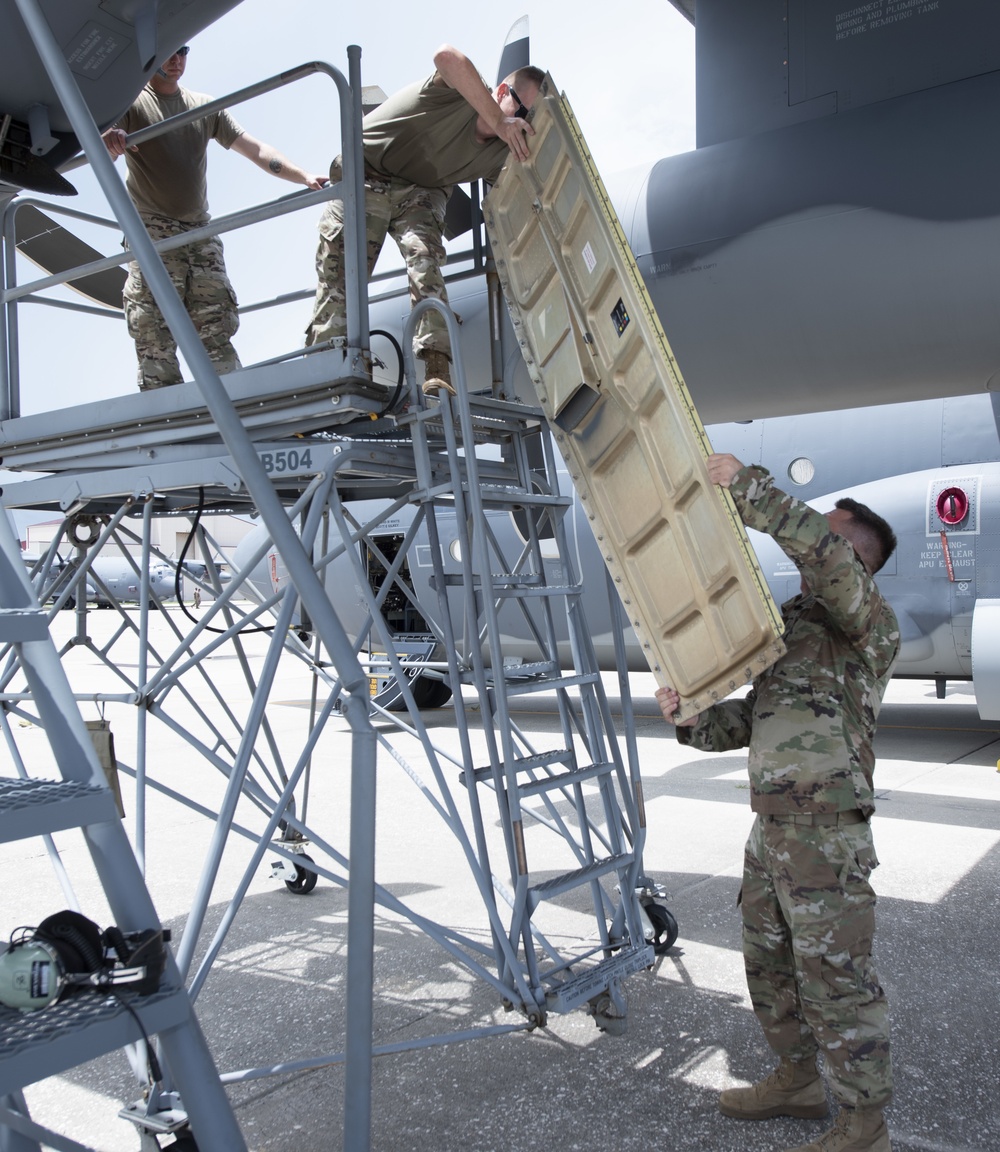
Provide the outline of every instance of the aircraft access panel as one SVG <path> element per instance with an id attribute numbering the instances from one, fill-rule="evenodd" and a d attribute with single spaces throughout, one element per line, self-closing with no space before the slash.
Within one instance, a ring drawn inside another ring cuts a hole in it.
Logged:
<path id="1" fill-rule="evenodd" d="M 730 495 L 710 484 L 705 461 L 711 449 L 625 238 L 568 103 L 548 76 L 532 112 L 529 161 L 508 163 L 484 204 L 486 221 L 507 303 L 530 376 L 657 683 L 674 686 L 681 696 L 680 718 L 697 713 L 771 665 L 784 651 L 781 622 Z"/>

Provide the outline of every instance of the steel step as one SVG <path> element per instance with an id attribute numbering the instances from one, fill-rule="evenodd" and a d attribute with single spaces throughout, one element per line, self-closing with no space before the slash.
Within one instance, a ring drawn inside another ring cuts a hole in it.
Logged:
<path id="1" fill-rule="evenodd" d="M 655 953 L 652 946 L 644 944 L 636 946 L 628 945 L 595 966 L 573 976 L 552 988 L 546 995 L 547 1008 L 551 1011 L 561 1013 L 567 1012 L 607 990 L 612 981 L 619 981 L 630 975 L 648 968 L 654 963 Z"/>
<path id="2" fill-rule="evenodd" d="M 11 1091 L 62 1072 L 142 1039 L 142 1031 L 122 1001 L 126 1000 L 139 1017 L 149 1036 L 191 1021 L 190 1001 L 185 989 L 162 989 L 145 997 L 121 992 L 121 999 L 98 990 L 84 990 L 73 993 L 65 1000 L 36 1011 L 24 1013 L 0 1006 L 0 1082 L 6 1091 Z"/>
<path id="3" fill-rule="evenodd" d="M 7 842 L 119 819 L 113 795 L 109 789 L 76 781 L 16 780 L 0 780 L 0 842 Z"/>
<path id="4" fill-rule="evenodd" d="M 571 872 L 554 877 L 539 884 L 531 886 L 528 891 L 528 905 L 533 911 L 542 900 L 549 900 L 591 881 L 632 864 L 634 859 L 631 854 L 623 853 L 599 859 Z"/>

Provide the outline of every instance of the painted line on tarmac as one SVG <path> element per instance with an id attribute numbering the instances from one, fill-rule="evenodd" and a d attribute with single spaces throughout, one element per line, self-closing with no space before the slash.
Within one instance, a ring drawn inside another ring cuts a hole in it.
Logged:
<path id="1" fill-rule="evenodd" d="M 982 1152 L 982 1146 L 960 1145 L 932 1140 L 922 1136 L 900 1133 L 897 1128 L 893 1127 L 892 1132 L 893 1143 L 902 1143 L 911 1148 L 916 1149 L 920 1152 Z"/>

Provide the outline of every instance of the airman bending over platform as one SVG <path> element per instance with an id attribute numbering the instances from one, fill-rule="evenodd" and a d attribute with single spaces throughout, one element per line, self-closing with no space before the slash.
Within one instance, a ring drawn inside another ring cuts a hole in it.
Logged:
<path id="1" fill-rule="evenodd" d="M 829 1083 L 840 1109 L 833 1128 L 812 1142 L 785 1152 L 892 1152 L 883 1109 L 892 1099 L 892 1081 L 887 1003 L 874 964 L 875 895 L 868 878 L 877 864 L 870 823 L 875 806 L 873 741 L 879 708 L 901 641 L 896 617 L 872 578 L 896 548 L 896 537 L 887 523 L 867 507 L 845 497 L 825 516 L 776 488 L 769 472 L 722 453 L 707 459 L 711 481 L 730 490 L 744 524 L 773 536 L 803 575 L 801 594 L 782 605 L 787 653 L 755 681 L 747 698 L 724 701 L 676 724 L 678 742 L 709 752 L 749 747 L 751 804 L 757 816 L 746 846 L 741 894 L 744 958 L 750 999 L 780 1066 L 753 1086 L 722 1091 L 719 1110 L 734 1119 L 759 1120 L 779 1116 L 821 1118 L 829 1108 L 816 1057 L 822 1051 Z M 664 717 L 671 718 L 680 703 L 676 690 L 663 686 L 656 693 Z"/>
<path id="2" fill-rule="evenodd" d="M 434 56 L 435 71 L 428 77 L 399 91 L 363 118 L 368 273 L 370 277 L 387 234 L 392 234 L 406 262 L 412 304 L 428 297 L 448 301 L 441 268 L 445 260 L 443 237 L 446 207 L 454 184 L 479 179 L 495 181 L 510 154 L 520 161 L 529 155 L 527 137 L 535 133 L 525 119 L 544 79 L 544 72 L 532 66 L 517 69 L 491 92 L 470 60 L 454 47 L 443 45 Z M 343 248 L 344 211 L 342 198 L 330 200 L 319 223 L 320 238 L 316 260 L 318 283 L 313 315 L 306 333 L 307 346 L 346 336 Z M 442 317 L 432 310 L 421 319 L 414 342 L 416 355 L 426 363 L 425 391 L 433 393 L 444 387 L 450 390 L 450 344 Z M 331 165 L 331 181 L 341 180 L 340 157 Z"/>

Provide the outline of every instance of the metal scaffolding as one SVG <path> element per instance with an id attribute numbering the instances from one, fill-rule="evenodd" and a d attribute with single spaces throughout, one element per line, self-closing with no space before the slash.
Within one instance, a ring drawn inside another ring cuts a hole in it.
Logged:
<path id="1" fill-rule="evenodd" d="M 6 506 L 57 508 L 66 521 L 32 576 L 51 623 L 71 604 L 77 626 L 61 653 L 75 700 L 93 705 L 116 726 L 135 726 L 136 762 L 118 765 L 137 779 L 134 854 L 145 859 L 146 790 L 153 789 L 215 822 L 176 955 L 178 971 L 195 1002 L 221 951 L 253 877 L 268 855 L 290 890 L 306 894 L 320 877 L 349 889 L 345 1047 L 222 1076 L 225 1083 L 345 1060 L 344 1147 L 360 1152 L 370 1147 L 373 915 L 375 903 L 407 918 L 519 1014 L 514 1024 L 479 1029 L 477 1035 L 544 1026 L 548 1014 L 585 1006 L 609 1032 L 625 1028 L 624 979 L 653 962 L 654 948 L 677 933 L 652 899 L 661 893 L 642 872 L 645 817 L 634 739 L 620 747 L 582 608 L 582 573 L 574 572 L 563 523 L 571 498 L 562 491 L 543 412 L 467 380 L 455 317 L 434 300 L 415 308 L 401 337 L 405 387 L 395 392 L 373 382 L 364 277 L 360 50 L 349 48 L 349 80 L 329 65 L 309 64 L 296 72 L 330 75 L 340 95 L 347 236 L 348 334 L 345 345 L 296 353 L 219 378 L 159 259 L 118 177 L 72 76 L 34 0 L 16 2 L 125 236 L 194 374 L 190 383 L 120 399 L 111 425 L 99 405 L 19 417 L 16 301 L 79 274 L 80 270 L 20 286 L 13 282 L 13 203 L 5 223 L 4 465 L 42 474 L 5 489 Z M 428 919 L 374 881 L 375 765 L 398 765 L 458 844 L 483 910 L 483 938 Z M 207 600 L 197 619 L 167 611 L 150 583 L 152 518 L 189 517 Z M 339 844 L 309 805 L 309 788 L 325 729 L 335 719 L 352 729 L 349 841 Z M 455 397 L 427 398 L 417 382 L 411 334 L 422 311 L 441 310 L 455 349 Z M 225 785 L 216 806 L 179 794 L 155 753 L 156 724 L 180 736 Z M 111 545 L 130 556 L 140 588 L 138 609 L 128 608 L 105 586 L 116 624 L 97 630 L 85 588 L 97 558 Z M 219 551 L 201 522 L 202 510 L 257 511 L 263 524 L 257 545 L 228 583 L 218 580 Z M 294 660 L 312 676 L 311 708 L 302 742 L 291 748 L 274 732 L 268 712 L 280 666 Z M 46 722 L 19 645 L 0 649 L 0 706 L 7 738 L 17 744 L 7 716 Z M 554 691 L 562 734 L 558 748 L 537 747 L 510 714 L 512 698 Z M 236 835 L 254 843 L 251 858 L 206 948 L 206 917 L 226 843 Z M 586 939 L 559 942 L 545 927 L 548 904 L 571 890 L 588 904 L 593 929 Z M 437 747 L 420 703 L 454 693 L 461 762 Z M 556 876 L 535 876 L 524 833 L 526 822 L 549 830 L 560 844 L 566 867 Z M 246 689 L 241 699 L 221 697 L 206 662 L 223 651 L 238 659 Z M 363 600 L 348 625 L 336 615 L 328 590 L 333 572 L 350 572 Z M 428 589 L 414 583 L 406 563 L 417 538 L 428 544 L 433 573 Z M 514 619 L 537 650 L 533 659 L 505 660 L 504 639 Z M 211 234 L 286 210 L 282 201 L 211 224 Z M 403 635 L 387 621 L 390 599 L 419 622 L 416 635 Z M 100 664 L 85 686 L 73 683 L 74 654 L 84 650 Z M 153 614 L 168 622 L 172 648 L 160 651 L 149 640 Z M 259 570 L 266 557 L 277 558 L 283 579 L 262 590 Z M 405 750 L 415 740 L 431 775 L 425 781 Z M 224 107 L 274 84 L 269 81 L 216 102 Z M 236 821 L 241 800 L 254 806 L 252 827 Z M 484 707 L 471 713 L 462 686 L 471 686 Z M 289 197 L 301 208 L 332 193 Z M 515 547 L 497 525 L 519 524 Z M 419 1046 L 455 1039 L 445 1034 L 415 1042 Z M 371 698 L 370 683 L 392 691 Z M 496 331 L 492 361 L 502 363 Z M 478 227 L 474 255 L 483 266 Z"/>

